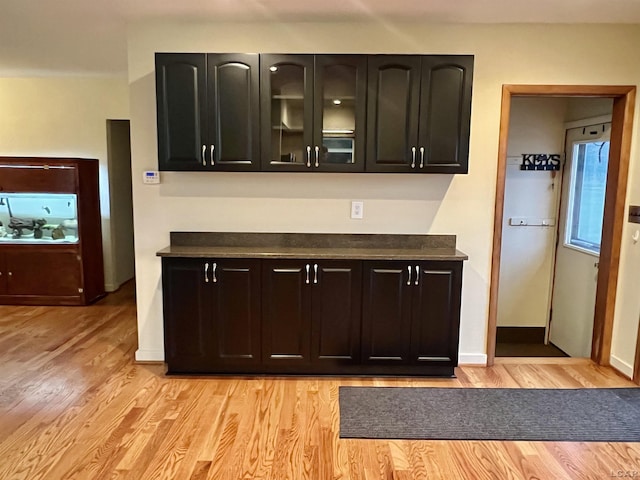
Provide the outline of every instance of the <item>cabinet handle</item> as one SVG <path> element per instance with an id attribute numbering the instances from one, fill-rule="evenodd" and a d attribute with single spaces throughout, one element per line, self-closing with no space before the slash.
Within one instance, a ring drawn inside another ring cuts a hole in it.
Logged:
<path id="1" fill-rule="evenodd" d="M 206 166 L 206 157 L 205 159 L 206 151 L 206 145 L 203 145 L 202 148 L 202 153 L 201 157 L 203 166 Z"/>
<path id="2" fill-rule="evenodd" d="M 311 146 L 307 146 L 306 150 L 307 152 L 307 161 L 306 165 L 309 169 L 311 166 Z"/>
<path id="3" fill-rule="evenodd" d="M 414 285 L 416 285 L 416 287 L 419 283 L 420 270 L 419 266 L 416 265 L 415 268 L 416 272 L 416 276 Z"/>
<path id="4" fill-rule="evenodd" d="M 208 274 L 209 264 L 210 263 L 206 262 L 204 268 L 204 279 L 205 283 L 208 283 L 209 281 Z"/>
<path id="5" fill-rule="evenodd" d="M 412 169 L 415 168 L 416 156 L 416 147 L 412 147 L 411 149 L 412 153 L 412 160 L 411 167 Z"/>
<path id="6" fill-rule="evenodd" d="M 422 169 L 424 166 L 424 155 L 425 149 L 424 147 L 420 147 L 420 168 Z"/>
<path id="7" fill-rule="evenodd" d="M 214 156 L 215 146 L 212 144 L 210 147 L 210 162 L 211 166 L 213 166 L 215 165 Z"/>
<path id="8" fill-rule="evenodd" d="M 217 269 L 217 263 L 213 263 L 212 275 L 212 279 L 213 283 L 217 283 L 216 271 Z"/>
<path id="9" fill-rule="evenodd" d="M 408 271 L 408 276 L 407 285 L 411 285 L 412 271 L 410 266 L 407 267 Z"/>
<path id="10" fill-rule="evenodd" d="M 305 283 L 308 284 L 310 283 L 310 277 L 309 279 L 310 269 L 310 265 L 308 264 L 306 264 L 306 278 Z"/>
<path id="11" fill-rule="evenodd" d="M 10 270 L 8 273 L 8 276 L 12 276 L 12 272 Z"/>
<path id="12" fill-rule="evenodd" d="M 318 168 L 319 166 L 319 146 L 316 145 L 315 148 L 315 167 Z"/>
<path id="13" fill-rule="evenodd" d="M 318 264 L 314 264 L 314 278 L 313 282 L 314 284 L 318 284 Z"/>

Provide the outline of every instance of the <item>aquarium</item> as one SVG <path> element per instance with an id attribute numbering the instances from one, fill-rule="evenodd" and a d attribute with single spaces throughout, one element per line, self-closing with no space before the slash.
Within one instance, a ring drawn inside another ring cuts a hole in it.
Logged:
<path id="1" fill-rule="evenodd" d="M 77 195 L 73 194 L 10 193 L 0 192 L 0 243 L 78 243 Z"/>

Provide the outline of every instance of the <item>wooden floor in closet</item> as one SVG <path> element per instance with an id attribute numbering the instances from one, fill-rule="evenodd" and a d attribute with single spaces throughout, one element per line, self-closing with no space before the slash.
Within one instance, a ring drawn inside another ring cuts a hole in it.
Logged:
<path id="1" fill-rule="evenodd" d="M 630 387 L 634 385 L 611 370 L 580 359 L 502 359 L 492 368 L 460 367 L 456 379 L 304 378 L 166 378 L 163 366 L 133 363 L 137 340 L 133 283 L 89 307 L 28 307 L 0 306 L 0 480 L 115 479 L 314 479 L 602 479 L 640 474 L 640 443 L 613 443 L 339 440 L 338 386 L 342 385 L 462 387 Z"/>

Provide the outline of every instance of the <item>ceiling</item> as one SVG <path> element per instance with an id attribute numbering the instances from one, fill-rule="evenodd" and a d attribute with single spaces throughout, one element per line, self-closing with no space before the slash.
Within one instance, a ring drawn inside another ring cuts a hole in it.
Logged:
<path id="1" fill-rule="evenodd" d="M 172 18 L 219 21 L 345 21 L 383 18 L 388 21 L 412 20 L 433 23 L 615 23 L 640 24 L 640 0 L 322 0 L 38 0 L 0 0 L 0 76 L 20 76 L 74 73 L 91 74 L 122 73 L 126 71 L 126 25 L 130 22 Z"/>

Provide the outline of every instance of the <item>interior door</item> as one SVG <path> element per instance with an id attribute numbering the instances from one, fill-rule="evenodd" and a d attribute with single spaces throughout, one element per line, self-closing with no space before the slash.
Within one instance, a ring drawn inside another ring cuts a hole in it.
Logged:
<path id="1" fill-rule="evenodd" d="M 550 342 L 572 357 L 590 357 L 592 340 L 600 245 L 608 163 L 610 123 L 567 130 L 566 145 L 566 162 L 563 175 L 562 195 L 554 280 L 550 329 Z"/>

